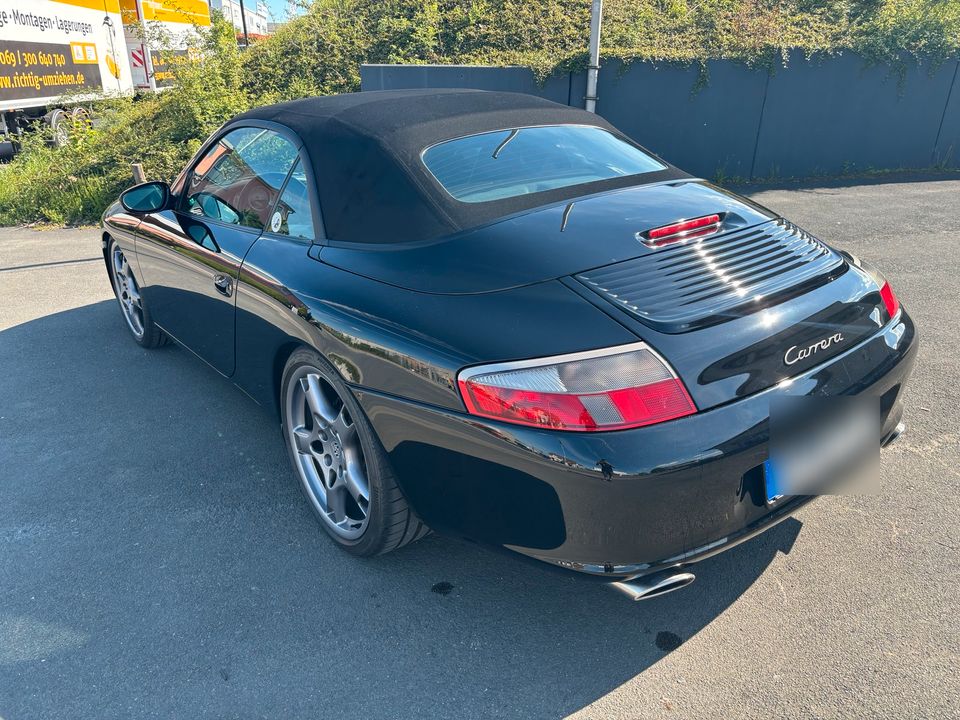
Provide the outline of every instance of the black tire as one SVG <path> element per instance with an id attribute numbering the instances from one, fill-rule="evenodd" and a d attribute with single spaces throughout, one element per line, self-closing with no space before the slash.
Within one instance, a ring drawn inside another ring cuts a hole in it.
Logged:
<path id="1" fill-rule="evenodd" d="M 326 532 L 340 547 L 356 556 L 369 557 L 393 551 L 428 534 L 429 530 L 410 507 L 397 483 L 385 451 L 359 405 L 335 368 L 317 352 L 304 348 L 294 352 L 288 360 L 282 376 L 280 401 L 282 433 L 291 463 L 305 498 Z M 348 539 L 339 535 L 318 503 L 301 468 L 301 458 L 305 457 L 295 446 L 290 407 L 295 401 L 297 389 L 291 386 L 300 383 L 303 374 L 315 372 L 320 374 L 336 393 L 348 412 L 356 431 L 362 450 L 369 495 L 365 526 L 360 537 Z"/>
<path id="2" fill-rule="evenodd" d="M 124 297 L 124 284 L 120 281 L 115 261 L 115 253 L 122 252 L 114 238 L 109 239 L 106 259 L 111 284 L 123 318 L 133 340 L 142 347 L 148 349 L 160 347 L 166 344 L 168 340 L 166 335 L 153 321 L 148 305 L 139 293 L 139 283 L 136 279 L 132 264 L 129 268 L 130 277 L 138 295 L 139 322 L 142 328 L 138 333 L 137 322 L 129 316 Z"/>

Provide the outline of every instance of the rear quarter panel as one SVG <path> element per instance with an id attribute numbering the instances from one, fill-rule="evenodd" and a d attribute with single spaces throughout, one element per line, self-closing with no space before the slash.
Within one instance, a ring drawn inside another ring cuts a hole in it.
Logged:
<path id="1" fill-rule="evenodd" d="M 315 347 L 334 364 L 347 382 L 419 402 L 459 410 L 463 408 L 455 382 L 457 370 L 472 363 L 550 355 L 634 342 L 637 336 L 555 280 L 490 294 L 449 296 L 425 294 L 398 288 L 329 266 L 308 256 L 310 244 L 275 236 L 262 236 L 246 256 L 237 295 L 237 383 L 262 404 L 275 406 L 279 373 L 291 349 L 301 345 Z"/>

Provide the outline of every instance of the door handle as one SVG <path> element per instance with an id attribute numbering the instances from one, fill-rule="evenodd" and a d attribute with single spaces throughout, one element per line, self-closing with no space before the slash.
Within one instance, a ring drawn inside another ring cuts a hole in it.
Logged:
<path id="1" fill-rule="evenodd" d="M 218 273 L 214 275 L 214 284 L 218 292 L 225 296 L 229 297 L 232 295 L 233 287 L 233 280 L 229 275 Z"/>

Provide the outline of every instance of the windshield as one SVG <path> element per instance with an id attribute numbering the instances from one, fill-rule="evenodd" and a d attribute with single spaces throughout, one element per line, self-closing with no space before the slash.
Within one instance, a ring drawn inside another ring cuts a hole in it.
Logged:
<path id="1" fill-rule="evenodd" d="M 451 196 L 463 202 L 482 202 L 507 198 L 580 184 L 663 170 L 665 166 L 638 148 L 599 127 L 571 125 L 558 125 L 508 129 L 468 136 L 443 142 L 428 148 L 422 153 L 422 160 L 428 169 Z"/>

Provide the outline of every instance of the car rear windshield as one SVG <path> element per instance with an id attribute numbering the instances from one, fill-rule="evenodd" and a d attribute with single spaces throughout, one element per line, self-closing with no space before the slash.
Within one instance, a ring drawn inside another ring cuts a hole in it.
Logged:
<path id="1" fill-rule="evenodd" d="M 431 146 L 422 153 L 422 160 L 428 169 L 451 196 L 462 202 L 482 202 L 503 199 L 575 185 L 662 170 L 665 166 L 635 146 L 598 127 L 570 125 L 559 125 L 507 129 L 462 137 Z"/>

